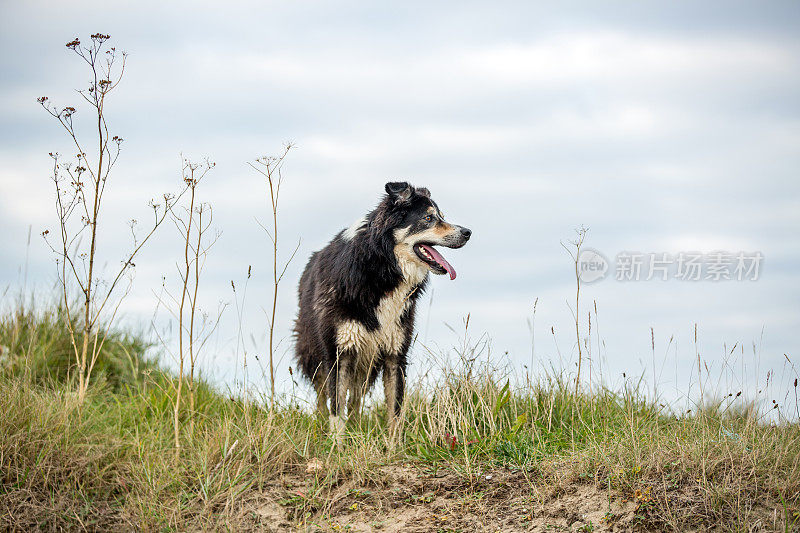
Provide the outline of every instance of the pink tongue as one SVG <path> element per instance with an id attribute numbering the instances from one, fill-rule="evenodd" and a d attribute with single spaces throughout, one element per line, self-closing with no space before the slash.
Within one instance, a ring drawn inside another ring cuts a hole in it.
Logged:
<path id="1" fill-rule="evenodd" d="M 452 281 L 456 278 L 456 272 L 454 268 L 448 263 L 438 251 L 431 247 L 424 244 L 419 245 L 426 250 L 437 263 L 441 266 L 447 271 Z"/>

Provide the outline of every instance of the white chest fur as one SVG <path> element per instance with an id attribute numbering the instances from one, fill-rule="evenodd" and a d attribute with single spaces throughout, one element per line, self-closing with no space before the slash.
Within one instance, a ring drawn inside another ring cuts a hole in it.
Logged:
<path id="1" fill-rule="evenodd" d="M 403 281 L 396 289 L 382 297 L 376 309 L 376 316 L 379 326 L 376 330 L 370 331 L 360 322 L 350 320 L 342 323 L 337 327 L 336 338 L 338 350 L 355 350 L 358 357 L 358 366 L 369 368 L 379 353 L 399 353 L 405 339 L 405 334 L 400 319 L 411 303 L 410 297 L 415 289 L 427 276 L 428 270 L 417 261 L 411 260 L 403 251 L 395 249 L 403 274 Z"/>

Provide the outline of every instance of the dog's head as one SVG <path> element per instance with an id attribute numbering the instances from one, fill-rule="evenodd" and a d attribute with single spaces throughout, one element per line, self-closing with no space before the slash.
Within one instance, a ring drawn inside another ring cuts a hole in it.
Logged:
<path id="1" fill-rule="evenodd" d="M 471 229 L 448 223 L 437 205 L 431 198 L 427 188 L 416 188 L 405 182 L 390 182 L 385 185 L 387 196 L 385 200 L 390 206 L 394 214 L 394 221 L 392 229 L 395 243 L 394 251 L 401 265 L 413 265 L 419 270 L 426 268 L 436 274 L 449 274 L 451 279 L 455 279 L 456 271 L 434 246 L 442 246 L 450 248 L 459 248 L 465 245 L 471 235 Z"/>

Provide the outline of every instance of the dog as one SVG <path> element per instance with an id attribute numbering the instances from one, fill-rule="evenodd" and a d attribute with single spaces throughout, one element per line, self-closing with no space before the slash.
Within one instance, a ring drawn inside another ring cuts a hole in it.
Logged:
<path id="1" fill-rule="evenodd" d="M 390 182 L 385 185 L 385 194 L 375 209 L 335 236 L 325 248 L 312 254 L 299 282 L 299 310 L 295 325 L 295 355 L 297 367 L 316 389 L 318 411 L 329 418 L 330 431 L 339 443 L 344 432 L 345 405 L 349 416 L 359 416 L 362 398 L 382 374 L 390 431 L 395 431 L 405 392 L 407 356 L 413 335 L 416 303 L 427 285 L 430 272 L 455 279 L 456 271 L 433 246 L 460 248 L 470 239 L 472 230 L 446 222 L 444 216 L 426 188 L 416 188 L 406 182 Z"/>

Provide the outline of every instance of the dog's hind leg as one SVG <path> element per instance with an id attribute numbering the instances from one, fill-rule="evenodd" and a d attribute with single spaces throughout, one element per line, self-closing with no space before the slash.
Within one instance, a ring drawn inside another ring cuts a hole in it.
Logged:
<path id="1" fill-rule="evenodd" d="M 371 389 L 380 373 L 380 366 L 376 362 L 376 358 L 373 357 L 368 367 L 358 366 L 352 381 L 353 385 L 348 400 L 348 419 L 352 417 L 356 420 L 360 420 L 362 413 L 362 409 L 363 399 Z"/>
<path id="2" fill-rule="evenodd" d="M 317 413 L 324 418 L 329 418 L 329 412 L 327 404 L 328 397 L 327 390 L 327 380 L 330 379 L 329 372 L 326 370 L 324 365 L 320 364 L 317 369 L 312 379 L 317 395 Z"/>
<path id="3" fill-rule="evenodd" d="M 348 419 L 352 419 L 355 421 L 360 421 L 361 417 L 362 400 L 369 387 L 368 376 L 362 369 L 359 371 L 357 370 L 352 377 L 350 395 L 348 398 Z"/>

